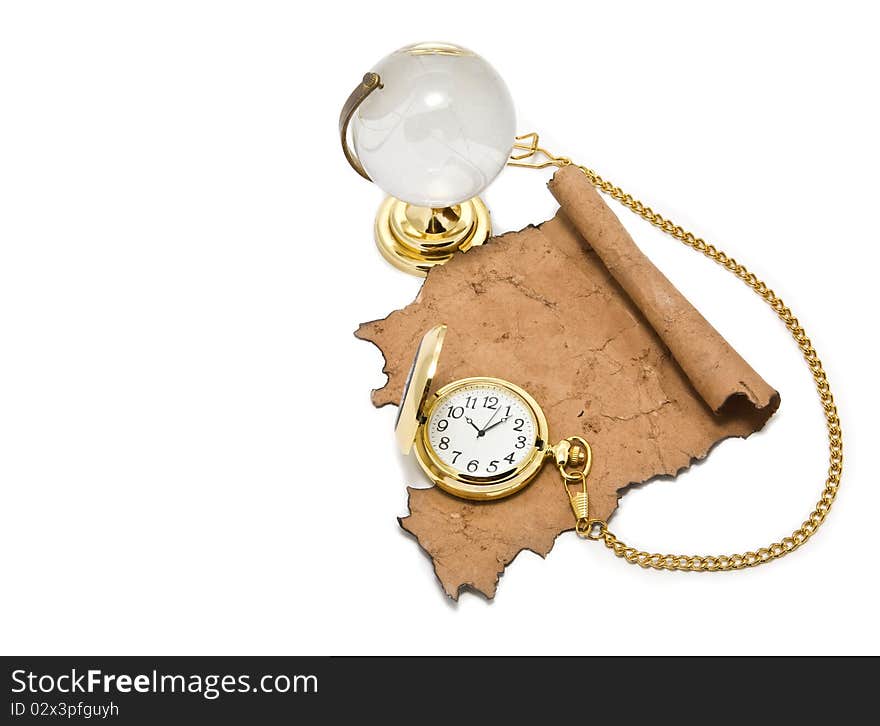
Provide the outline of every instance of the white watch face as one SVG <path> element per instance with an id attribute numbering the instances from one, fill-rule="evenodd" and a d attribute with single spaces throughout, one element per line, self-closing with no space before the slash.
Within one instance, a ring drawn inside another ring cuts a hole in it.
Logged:
<path id="1" fill-rule="evenodd" d="M 436 457 L 457 472 L 470 478 L 498 478 L 516 468 L 534 451 L 537 438 L 537 425 L 531 407 L 517 394 L 506 387 L 490 384 L 473 384 L 461 387 L 444 396 L 434 407 L 428 422 L 428 441 Z"/>

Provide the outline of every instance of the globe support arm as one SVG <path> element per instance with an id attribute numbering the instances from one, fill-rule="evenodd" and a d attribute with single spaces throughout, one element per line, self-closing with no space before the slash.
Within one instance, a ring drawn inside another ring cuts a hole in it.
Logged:
<path id="1" fill-rule="evenodd" d="M 348 126 L 356 110 L 371 93 L 378 88 L 383 88 L 379 75 L 373 72 L 367 72 L 361 82 L 352 92 L 343 106 L 339 119 L 339 131 L 342 148 L 346 159 L 352 168 L 361 176 L 368 181 L 372 181 L 357 156 L 348 143 Z"/>

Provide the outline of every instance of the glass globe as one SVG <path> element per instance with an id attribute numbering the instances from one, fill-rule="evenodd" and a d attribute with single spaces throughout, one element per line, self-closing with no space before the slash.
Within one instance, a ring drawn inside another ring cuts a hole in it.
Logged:
<path id="1" fill-rule="evenodd" d="M 380 76 L 383 87 L 375 91 L 361 104 L 352 120 L 352 136 L 355 152 L 372 180 L 388 194 L 412 205 L 436 208 L 452 206 L 477 196 L 504 168 L 514 142 L 515 130 L 515 111 L 507 86 L 491 65 L 477 54 L 455 45 L 438 43 L 421 43 L 400 49 L 382 59 L 372 70 Z"/>

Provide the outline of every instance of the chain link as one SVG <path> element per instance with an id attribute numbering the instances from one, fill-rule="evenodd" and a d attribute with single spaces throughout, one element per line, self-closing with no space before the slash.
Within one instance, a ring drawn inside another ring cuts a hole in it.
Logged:
<path id="1" fill-rule="evenodd" d="M 590 539 L 601 539 L 616 556 L 647 569 L 686 571 L 724 571 L 748 568 L 778 559 L 802 546 L 816 533 L 830 510 L 839 489 L 843 464 L 843 448 L 841 428 L 837 410 L 823 366 L 805 330 L 781 298 L 751 271 L 721 250 L 666 218 L 587 167 L 575 164 L 568 158 L 555 156 L 538 146 L 538 134 L 529 134 L 516 140 L 530 139 L 529 143 L 518 143 L 515 148 L 525 150 L 524 154 L 511 157 L 510 165 L 537 168 L 575 165 L 596 189 L 614 199 L 654 226 L 720 265 L 741 280 L 766 302 L 786 326 L 800 349 L 813 377 L 826 422 L 829 454 L 828 474 L 819 500 L 805 521 L 787 537 L 755 551 L 725 555 L 682 555 L 653 553 L 633 547 L 620 540 L 602 520 L 589 519 L 588 535 Z M 542 163 L 522 162 L 539 154 L 549 159 Z"/>

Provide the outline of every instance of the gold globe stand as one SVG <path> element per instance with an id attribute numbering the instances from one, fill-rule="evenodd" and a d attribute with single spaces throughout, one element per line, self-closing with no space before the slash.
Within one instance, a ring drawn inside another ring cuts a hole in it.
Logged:
<path id="1" fill-rule="evenodd" d="M 484 243 L 491 235 L 491 225 L 488 209 L 478 197 L 450 207 L 434 208 L 415 206 L 390 196 L 380 206 L 375 223 L 375 239 L 380 252 L 386 260 L 400 270 L 416 275 L 425 276 L 433 266 L 447 262 L 457 251 L 464 251 Z"/>
<path id="2" fill-rule="evenodd" d="M 424 277 L 433 266 L 447 262 L 455 253 L 483 244 L 491 235 L 491 224 L 488 210 L 484 203 L 477 197 L 450 207 L 434 208 L 411 205 L 393 197 L 388 197 L 379 208 L 375 224 L 375 237 L 378 248 L 385 259 L 400 270 Z M 371 72 L 366 74 L 346 101 L 339 118 L 339 130 L 343 151 L 348 162 L 357 173 L 368 181 L 372 181 L 357 156 L 349 146 L 347 138 L 350 120 L 361 103 L 374 91 L 384 87 L 378 74 Z"/>

